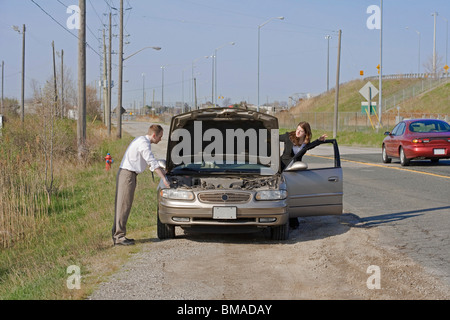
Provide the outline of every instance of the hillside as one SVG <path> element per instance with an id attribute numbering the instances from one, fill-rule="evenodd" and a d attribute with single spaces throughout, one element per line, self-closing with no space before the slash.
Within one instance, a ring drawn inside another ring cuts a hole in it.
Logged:
<path id="1" fill-rule="evenodd" d="M 397 113 L 397 106 L 400 106 L 400 112 L 434 113 L 439 113 L 450 114 L 450 83 L 449 81 L 438 84 L 425 79 L 387 79 L 383 81 L 383 101 L 388 111 Z M 361 112 L 361 103 L 365 99 L 360 95 L 359 91 L 367 82 L 367 80 L 354 80 L 341 85 L 339 93 L 339 112 Z M 335 90 L 333 89 L 328 92 L 307 100 L 300 101 L 297 105 L 291 108 L 289 112 L 292 114 L 296 114 L 304 112 L 333 112 L 334 108 L 335 94 Z M 371 80 L 372 84 L 378 88 L 378 81 Z M 373 99 L 378 102 L 378 95 Z M 416 94 L 422 91 L 425 91 L 421 94 Z M 432 86 L 437 85 L 437 87 Z"/>

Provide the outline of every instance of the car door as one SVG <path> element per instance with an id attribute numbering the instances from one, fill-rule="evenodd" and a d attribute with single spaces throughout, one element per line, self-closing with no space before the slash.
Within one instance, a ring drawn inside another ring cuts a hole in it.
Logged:
<path id="1" fill-rule="evenodd" d="M 282 172 L 287 188 L 288 194 L 287 203 L 290 217 L 314 216 L 327 215 L 338 215 L 342 214 L 343 202 L 343 177 L 338 146 L 336 140 L 330 139 L 313 149 L 308 151 L 302 158 L 302 162 L 307 164 L 308 168 L 301 168 L 298 170 L 289 170 L 296 165 L 289 166 Z"/>
<path id="2" fill-rule="evenodd" d="M 384 141 L 387 153 L 389 156 L 393 156 L 397 157 L 399 156 L 398 151 L 399 142 L 398 140 L 398 136 L 401 129 L 404 124 L 405 123 L 401 122 L 396 125 L 392 131 L 387 137 L 388 138 Z"/>

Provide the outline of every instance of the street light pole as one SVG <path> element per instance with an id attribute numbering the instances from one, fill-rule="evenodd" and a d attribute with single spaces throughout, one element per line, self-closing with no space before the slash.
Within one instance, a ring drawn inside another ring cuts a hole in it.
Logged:
<path id="1" fill-rule="evenodd" d="M 332 37 L 330 35 L 326 35 L 325 38 L 327 41 L 327 48 L 328 46 L 327 51 L 327 93 L 329 90 L 329 41 Z"/>
<path id="2" fill-rule="evenodd" d="M 379 84 L 379 99 L 378 103 L 379 121 L 379 126 L 381 126 L 382 122 L 382 78 L 383 66 L 382 62 L 383 52 L 383 6 L 383 0 L 380 0 L 380 55 Z"/>
<path id="3" fill-rule="evenodd" d="M 438 14 L 439 13 L 435 12 L 431 15 L 434 16 L 434 29 L 433 46 L 433 73 L 435 77 L 436 75 L 436 19 Z"/>
<path id="4" fill-rule="evenodd" d="M 448 57 L 448 19 L 443 17 L 443 18 L 446 22 L 446 50 L 445 65 L 448 66 L 448 59 L 447 61 Z M 446 72 L 448 71 L 447 69 Z"/>
<path id="5" fill-rule="evenodd" d="M 265 25 L 271 21 L 275 19 L 284 20 L 284 17 L 280 16 L 282 17 L 275 17 L 268 20 L 262 24 L 260 25 L 258 25 L 258 59 L 257 57 L 258 63 L 258 70 L 257 89 L 257 110 L 259 113 L 260 107 L 260 29 Z"/>
<path id="6" fill-rule="evenodd" d="M 143 100 L 142 101 L 142 108 L 144 108 L 146 103 L 145 100 L 146 100 L 145 97 L 146 99 L 145 94 L 145 73 L 142 73 L 143 84 L 142 93 Z"/>
<path id="7" fill-rule="evenodd" d="M 217 103 L 217 62 L 217 51 L 228 45 L 235 45 L 235 42 L 230 42 L 228 43 L 223 45 L 215 49 L 213 57 L 213 63 L 214 61 L 213 68 L 214 68 L 213 72 L 214 76 L 213 75 L 214 83 L 213 96 L 215 97 L 214 100 L 214 105 L 218 104 Z M 214 94 L 215 91 L 215 96 Z"/>
<path id="8" fill-rule="evenodd" d="M 164 107 L 164 71 L 166 66 L 161 66 L 162 72 L 162 91 L 161 93 L 162 95 L 161 100 L 162 98 L 161 107 L 165 108 Z"/>

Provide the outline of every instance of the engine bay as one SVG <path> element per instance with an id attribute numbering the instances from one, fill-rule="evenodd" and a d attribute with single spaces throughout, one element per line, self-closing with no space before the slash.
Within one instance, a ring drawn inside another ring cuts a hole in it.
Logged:
<path id="1" fill-rule="evenodd" d="M 218 189 L 219 190 L 246 190 L 269 189 L 275 189 L 279 188 L 280 180 L 281 179 L 279 175 L 267 176 L 251 176 L 235 177 L 237 176 L 213 177 L 209 176 L 205 177 L 197 176 L 176 176 L 168 177 L 171 184 L 171 188 L 183 188 L 192 189 L 193 191 L 210 190 Z"/>

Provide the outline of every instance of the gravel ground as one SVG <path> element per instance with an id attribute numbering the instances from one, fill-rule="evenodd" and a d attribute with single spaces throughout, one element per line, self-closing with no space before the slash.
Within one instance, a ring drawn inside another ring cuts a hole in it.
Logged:
<path id="1" fill-rule="evenodd" d="M 400 254 L 393 248 L 379 247 L 377 229 L 360 227 L 358 218 L 350 213 L 337 217 L 321 217 L 301 219 L 300 227 L 292 232 L 289 240 L 285 242 L 275 242 L 268 240 L 264 232 L 252 234 L 210 234 L 184 233 L 182 229 L 177 229 L 177 239 L 160 241 L 154 236 L 154 241 L 140 244 L 142 250 L 136 254 L 115 274 L 106 281 L 88 298 L 94 300 L 135 299 L 139 300 L 156 299 L 184 300 L 277 299 L 449 299 L 450 291 L 410 259 Z M 371 280 L 375 274 L 367 269 L 371 266 L 379 267 L 379 289 L 373 287 L 377 282 Z"/>
<path id="2" fill-rule="evenodd" d="M 413 261 L 394 247 L 382 246 L 378 228 L 370 228 L 361 223 L 358 217 L 348 212 L 340 216 L 302 218 L 298 229 L 292 230 L 288 241 L 276 242 L 268 240 L 267 232 L 244 234 L 208 234 L 186 233 L 177 227 L 177 239 L 160 241 L 153 233 L 150 242 L 138 242 L 139 252 L 133 255 L 123 267 L 105 282 L 101 283 L 88 299 L 96 300 L 133 299 L 210 300 L 247 299 L 251 300 L 268 299 L 450 299 L 449 288 L 425 271 L 423 267 Z M 134 136 L 145 134 L 148 123 L 124 122 L 124 129 Z M 158 158 L 165 158 L 165 145 L 168 139 L 166 134 L 161 143 L 152 147 Z M 169 126 L 164 126 L 167 135 Z"/>

